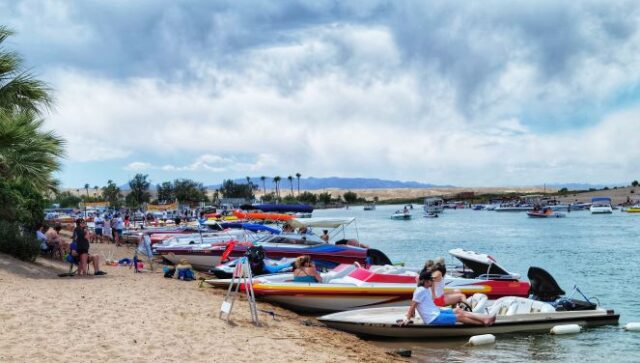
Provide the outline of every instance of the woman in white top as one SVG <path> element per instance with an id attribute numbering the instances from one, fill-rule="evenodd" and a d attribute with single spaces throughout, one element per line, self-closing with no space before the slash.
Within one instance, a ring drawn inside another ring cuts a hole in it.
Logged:
<path id="1" fill-rule="evenodd" d="M 432 295 L 433 279 L 431 272 L 423 270 L 420 274 L 418 283 L 418 287 L 414 292 L 412 301 L 404 320 L 397 321 L 401 325 L 406 325 L 412 322 L 416 309 L 426 325 L 454 325 L 458 322 L 475 325 L 483 325 L 487 326 L 492 325 L 495 321 L 497 317 L 487 315 L 471 313 L 458 308 L 441 310 L 434 304 Z"/>

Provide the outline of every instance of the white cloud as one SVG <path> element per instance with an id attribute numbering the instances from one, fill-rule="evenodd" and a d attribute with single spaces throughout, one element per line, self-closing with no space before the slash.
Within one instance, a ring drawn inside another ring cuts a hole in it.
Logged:
<path id="1" fill-rule="evenodd" d="M 142 170 L 179 176 L 190 173 L 219 177 L 241 177 L 247 175 L 287 175 L 298 172 L 311 176 L 365 176 L 466 185 L 526 184 L 574 180 L 595 182 L 626 181 L 636 172 L 632 166 L 639 155 L 629 136 L 640 131 L 636 118 L 639 108 L 607 110 L 612 98 L 640 83 L 640 32 L 636 31 L 639 12 L 633 7 L 623 15 L 615 15 L 611 26 L 595 4 L 561 5 L 541 3 L 542 16 L 534 16 L 528 6 L 478 5 L 460 10 L 448 4 L 404 9 L 400 5 L 388 15 L 357 21 L 376 6 L 354 12 L 356 17 L 322 22 L 311 16 L 303 25 L 279 24 L 259 34 L 244 22 L 261 21 L 246 14 L 247 8 L 213 16 L 217 32 L 198 33 L 187 25 L 175 36 L 165 30 L 183 22 L 184 13 L 175 10 L 160 21 L 161 39 L 188 60 L 166 74 L 138 76 L 121 76 L 75 66 L 50 68 L 47 76 L 56 89 L 57 108 L 47 123 L 68 139 L 70 162 L 120 160 L 126 171 Z M 158 57 L 145 60 L 161 72 L 164 68 Z M 263 11 L 279 14 L 277 5 Z M 588 106 L 596 111 L 581 115 Z M 566 29 L 556 29 L 570 19 Z M 91 38 L 101 36 L 93 28 Z M 206 33 L 213 39 L 200 39 Z"/>
<path id="2" fill-rule="evenodd" d="M 130 171 L 144 171 L 152 168 L 152 164 L 146 162 L 142 162 L 136 161 L 137 162 L 132 162 L 127 165 L 124 169 Z"/>

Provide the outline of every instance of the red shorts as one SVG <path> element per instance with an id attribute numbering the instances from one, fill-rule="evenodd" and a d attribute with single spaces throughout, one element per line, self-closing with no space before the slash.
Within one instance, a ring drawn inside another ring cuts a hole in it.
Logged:
<path id="1" fill-rule="evenodd" d="M 445 296 L 443 295 L 434 299 L 434 304 L 437 306 L 445 306 Z"/>

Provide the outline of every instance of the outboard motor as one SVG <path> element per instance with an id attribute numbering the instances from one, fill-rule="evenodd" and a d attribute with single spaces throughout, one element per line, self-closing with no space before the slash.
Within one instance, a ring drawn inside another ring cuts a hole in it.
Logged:
<path id="1" fill-rule="evenodd" d="M 530 294 L 532 299 L 547 302 L 553 302 L 566 293 L 559 287 L 559 286 L 553 277 L 548 272 L 541 268 L 533 266 L 529 268 L 527 275 L 530 281 Z"/>
<path id="2" fill-rule="evenodd" d="M 265 254 L 263 246 L 253 246 L 248 248 L 245 254 L 249 262 L 253 276 L 265 273 L 264 268 L 264 264 Z"/>

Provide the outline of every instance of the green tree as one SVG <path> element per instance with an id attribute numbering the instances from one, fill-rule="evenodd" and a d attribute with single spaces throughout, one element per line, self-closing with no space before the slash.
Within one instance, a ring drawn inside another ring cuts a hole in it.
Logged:
<path id="1" fill-rule="evenodd" d="M 295 174 L 297 181 L 297 186 L 298 196 L 300 193 L 300 179 L 302 175 L 299 172 Z"/>
<path id="2" fill-rule="evenodd" d="M 77 208 L 80 202 L 81 202 L 81 198 L 67 191 L 64 192 L 60 193 L 59 193 L 54 200 L 55 202 L 59 204 L 61 208 Z"/>
<path id="3" fill-rule="evenodd" d="M 206 193 L 206 189 L 201 182 L 199 183 L 190 179 L 176 179 L 173 183 L 175 196 L 177 200 L 181 203 L 196 204 L 200 202 L 207 202 L 208 200 Z"/>
<path id="4" fill-rule="evenodd" d="M 28 72 L 24 70 L 23 59 L 16 53 L 7 50 L 1 46 L 7 38 L 13 34 L 8 28 L 0 25 L 0 251 L 11 254 L 23 260 L 32 261 L 39 255 L 39 244 L 35 238 L 34 230 L 42 222 L 45 204 L 45 196 L 50 196 L 57 192 L 59 184 L 53 177 L 53 173 L 61 168 L 59 159 L 64 155 L 64 141 L 54 133 L 42 130 L 43 121 L 37 117 L 43 107 L 49 107 L 51 100 L 48 88 L 44 82 L 37 80 Z"/>
<path id="5" fill-rule="evenodd" d="M 147 180 L 148 175 L 137 173 L 129 182 L 130 191 L 127 197 L 127 205 L 133 208 L 139 208 L 144 202 L 148 203 L 150 199 L 150 195 L 149 190 L 150 184 Z"/>
<path id="6" fill-rule="evenodd" d="M 267 180 L 266 176 L 261 176 L 260 179 L 262 181 L 263 185 L 263 193 L 265 194 L 267 193 L 266 188 L 266 178 Z"/>
<path id="7" fill-rule="evenodd" d="M 357 194 L 354 192 L 349 191 L 345 193 L 344 192 L 343 197 L 345 202 L 351 204 L 357 202 L 358 198 Z"/>
<path id="8" fill-rule="evenodd" d="M 161 184 L 157 185 L 157 199 L 162 202 L 167 202 L 175 200 L 175 189 L 172 182 L 168 181 L 166 181 Z"/>
<path id="9" fill-rule="evenodd" d="M 291 193 L 289 194 L 293 195 L 293 176 L 289 175 L 287 178 L 290 184 L 290 189 Z"/>
<path id="10" fill-rule="evenodd" d="M 272 192 L 271 193 L 267 193 L 262 195 L 261 198 L 260 198 L 263 203 L 267 203 L 276 201 L 277 199 L 276 193 Z"/>
<path id="11" fill-rule="evenodd" d="M 220 188 L 220 192 L 224 198 L 242 198 L 250 200 L 254 199 L 253 188 L 253 184 L 238 184 L 230 180 L 224 180 Z"/>
<path id="12" fill-rule="evenodd" d="M 306 191 L 300 194 L 299 194 L 297 199 L 301 202 L 303 203 L 310 204 L 316 204 L 318 200 L 318 197 L 313 193 Z"/>
<path id="13" fill-rule="evenodd" d="M 326 205 L 331 203 L 332 199 L 332 198 L 331 194 L 327 192 L 322 192 L 324 193 L 320 193 L 317 197 L 319 202 L 324 204 Z"/>
<path id="14" fill-rule="evenodd" d="M 0 110 L 0 177 L 21 184 L 27 184 L 44 193 L 57 188 L 57 183 L 51 175 L 60 168 L 60 159 L 64 154 L 64 141 L 52 131 L 41 131 L 43 120 L 36 119 L 33 112 L 26 111 L 18 113 L 11 113 Z"/>
<path id="15" fill-rule="evenodd" d="M 277 197 L 280 198 L 280 193 L 279 184 L 281 180 L 281 177 L 279 176 L 275 176 L 273 179 L 273 181 L 275 185 L 275 192 Z"/>
<path id="16" fill-rule="evenodd" d="M 637 180 L 634 180 L 631 184 L 632 187 L 638 187 L 640 184 Z"/>
<path id="17" fill-rule="evenodd" d="M 48 108 L 51 103 L 50 89 L 46 83 L 38 80 L 29 72 L 25 68 L 23 59 L 16 53 L 11 51 L 6 50 L 1 46 L 7 38 L 15 33 L 4 26 L 0 26 L 0 110 L 6 111 L 11 114 L 24 112 L 33 113 L 37 113 L 41 112 L 43 107 Z"/>
<path id="18" fill-rule="evenodd" d="M 112 180 L 108 180 L 107 184 L 108 185 L 102 188 L 102 195 L 105 201 L 109 203 L 110 206 L 116 209 L 120 208 L 122 204 L 122 195 L 120 189 Z"/>

